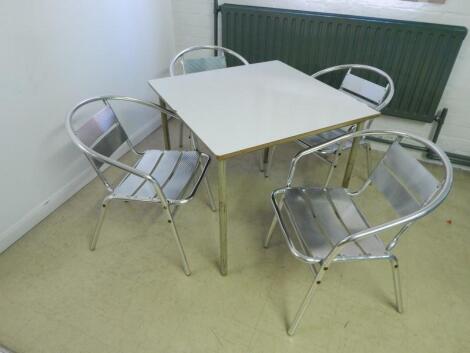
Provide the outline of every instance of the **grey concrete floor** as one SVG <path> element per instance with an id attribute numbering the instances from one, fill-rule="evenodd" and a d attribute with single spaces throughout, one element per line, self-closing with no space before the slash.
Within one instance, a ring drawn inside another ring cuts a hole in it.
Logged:
<path id="1" fill-rule="evenodd" d="M 94 180 L 0 256 L 0 342 L 18 353 L 133 352 L 248 352 L 470 352 L 470 173 L 455 171 L 455 186 L 447 201 L 435 213 L 415 224 L 403 238 L 396 251 L 400 259 L 405 311 L 402 315 L 395 311 L 392 276 L 388 263 L 377 262 L 338 264 L 331 268 L 295 336 L 287 336 L 286 327 L 293 317 L 312 279 L 308 268 L 291 256 L 277 229 L 269 249 L 263 249 L 262 242 L 272 218 L 269 196 L 272 189 L 284 185 L 290 158 L 299 150 L 294 143 L 277 148 L 272 177 L 265 179 L 258 170 L 255 153 L 228 161 L 229 233 L 229 275 L 223 278 L 218 271 L 218 216 L 209 209 L 203 187 L 192 202 L 179 210 L 175 219 L 194 273 L 189 278 L 184 275 L 174 240 L 160 210 L 155 205 L 115 202 L 111 206 L 95 253 L 88 250 L 88 241 L 97 219 L 97 212 L 104 190 L 98 179 Z M 300 183 L 319 184 L 326 174 L 326 167 L 316 160 L 309 160 L 299 169 Z M 389 216 L 389 210 L 382 208 L 373 195 L 363 203 L 374 219 Z M 141 144 L 140 149 L 162 146 L 159 130 Z M 363 180 L 364 164 L 360 154 L 353 181 L 357 185 Z M 212 163 L 209 174 L 215 192 L 216 188 L 216 163 Z M 340 183 L 344 157 L 333 183 Z M 107 172 L 117 178 L 114 171 Z"/>

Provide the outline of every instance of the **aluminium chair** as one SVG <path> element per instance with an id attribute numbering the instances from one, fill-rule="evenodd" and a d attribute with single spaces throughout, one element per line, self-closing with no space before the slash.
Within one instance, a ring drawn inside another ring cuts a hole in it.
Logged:
<path id="1" fill-rule="evenodd" d="M 427 215 L 443 202 L 451 189 L 453 178 L 452 166 L 447 156 L 438 146 L 423 138 L 403 132 L 372 130 L 363 130 L 342 136 L 298 153 L 292 160 L 286 186 L 272 192 L 272 203 L 275 215 L 264 244 L 267 249 L 276 225 L 279 224 L 289 249 L 294 256 L 311 267 L 314 279 L 288 330 L 289 336 L 294 334 L 315 292 L 323 283 L 324 276 L 334 262 L 342 262 L 364 260 L 386 260 L 391 263 L 393 276 L 397 310 L 402 313 L 403 307 L 398 265 L 398 260 L 393 251 L 402 236 L 415 221 Z M 298 164 L 303 158 L 334 145 L 342 146 L 355 138 L 363 138 L 371 136 L 393 138 L 393 142 L 383 157 L 360 188 L 355 191 L 343 188 L 293 186 L 295 172 Z M 443 178 L 439 180 L 426 168 L 406 151 L 400 144 L 404 138 L 427 148 L 439 158 L 443 165 Z M 364 197 L 368 203 L 375 202 L 372 206 L 387 208 L 387 203 L 393 216 L 372 226 L 367 219 L 365 210 L 357 203 L 357 197 Z M 391 229 L 397 231 L 390 242 L 384 242 L 381 238 L 384 232 Z M 362 194 L 371 187 L 375 190 L 372 199 Z"/>
<path id="2" fill-rule="evenodd" d="M 90 251 L 95 249 L 109 203 L 113 200 L 146 202 L 159 204 L 165 214 L 182 259 L 185 275 L 191 275 L 190 267 L 181 240 L 174 222 L 174 214 L 178 206 L 185 204 L 193 198 L 201 182 L 204 181 L 212 209 L 215 210 L 212 194 L 205 176 L 210 159 L 209 155 L 196 151 L 148 150 L 141 152 L 137 150 L 130 140 L 111 104 L 117 102 L 121 102 L 127 105 L 143 106 L 175 117 L 175 113 L 154 103 L 133 98 L 117 96 L 102 96 L 84 100 L 73 108 L 66 119 L 66 129 L 74 144 L 84 153 L 109 193 L 105 197 L 103 201 L 98 222 L 90 242 Z M 126 144 L 137 160 L 133 166 L 123 163 L 115 158 L 118 150 Z M 106 166 L 114 167 L 127 173 L 118 183 L 111 183 L 103 172 Z M 92 111 L 90 115 L 82 113 Z M 95 106 L 100 105 L 100 110 Z"/>
<path id="3" fill-rule="evenodd" d="M 395 89 L 393 80 L 387 73 L 382 70 L 372 66 L 359 64 L 345 64 L 324 69 L 313 74 L 312 77 L 316 79 L 331 74 L 338 74 L 345 70 L 346 72 L 338 89 L 341 91 L 366 104 L 370 107 L 380 112 L 389 104 L 393 97 Z M 355 125 L 347 127 L 335 129 L 315 135 L 310 136 L 297 141 L 300 146 L 304 148 L 310 148 L 326 142 L 343 135 L 355 131 Z M 326 184 L 328 184 L 333 170 L 337 165 L 333 162 L 338 160 L 333 156 L 351 148 L 352 142 L 349 141 L 342 146 L 342 150 L 340 150 L 338 145 L 331 145 L 326 149 L 318 151 L 315 155 L 330 166 Z M 385 82 L 385 86 L 380 85 L 354 74 L 352 70 L 362 72 L 378 78 Z M 370 145 L 365 139 L 361 139 L 361 144 L 365 149 L 366 156 L 367 172 L 370 173 Z M 373 120 L 369 120 L 366 124 L 365 128 L 370 129 Z M 267 175 L 272 162 L 272 156 L 269 156 Z M 327 158 L 332 155 L 333 161 Z"/>
<path id="4" fill-rule="evenodd" d="M 239 54 L 232 50 L 220 46 L 208 45 L 202 46 L 195 46 L 184 49 L 174 57 L 170 65 L 170 76 L 175 76 L 179 74 L 188 74 L 226 68 L 227 66 L 227 55 L 244 65 L 248 65 L 249 64 L 247 60 Z M 184 123 L 180 120 L 179 141 L 179 148 L 183 146 Z M 196 53 L 206 52 L 206 56 L 200 57 Z M 216 55 L 212 55 L 215 51 Z"/>

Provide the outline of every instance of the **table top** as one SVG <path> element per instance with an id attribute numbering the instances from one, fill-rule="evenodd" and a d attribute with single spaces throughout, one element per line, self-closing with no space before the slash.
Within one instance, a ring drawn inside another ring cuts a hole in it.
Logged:
<path id="1" fill-rule="evenodd" d="M 346 126 L 376 117 L 380 114 L 363 103 L 279 61 L 260 63 L 152 80 L 148 82 L 155 91 L 171 108 L 175 110 L 185 123 L 214 154 L 219 159 L 225 159 L 244 153 L 286 142 L 334 128 Z"/>

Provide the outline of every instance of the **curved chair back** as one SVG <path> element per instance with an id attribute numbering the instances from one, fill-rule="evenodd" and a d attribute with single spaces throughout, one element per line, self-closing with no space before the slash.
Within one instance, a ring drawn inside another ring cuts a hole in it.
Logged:
<path id="1" fill-rule="evenodd" d="M 122 101 L 134 103 L 156 109 L 170 116 L 175 116 L 175 113 L 160 106 L 154 103 L 129 97 L 115 96 L 102 96 L 100 97 L 94 97 L 83 101 L 76 105 L 68 115 L 65 123 L 67 131 L 74 144 L 83 152 L 92 165 L 98 175 L 108 189 L 109 190 L 114 189 L 102 173 L 102 166 L 106 164 L 115 166 L 128 172 L 138 175 L 144 179 L 148 179 L 148 175 L 112 158 L 115 153 L 123 144 L 127 143 L 129 147 L 134 153 L 138 154 L 114 111 L 111 106 L 110 101 Z M 80 120 L 77 113 L 82 109 L 100 101 L 104 106 L 86 119 L 79 125 L 76 120 Z"/>
<path id="2" fill-rule="evenodd" d="M 233 56 L 245 65 L 249 64 L 248 61 L 239 54 L 232 50 L 220 46 L 208 45 L 203 46 L 196 46 L 185 49 L 176 55 L 173 59 L 170 65 L 170 76 L 175 76 L 177 73 L 177 66 L 180 65 L 183 74 L 193 73 L 218 69 L 225 68 L 227 67 L 226 54 Z M 189 58 L 185 56 L 201 51 L 208 51 L 206 50 L 216 51 L 217 55 L 215 56 L 209 56 L 198 58 Z"/>
<path id="3" fill-rule="evenodd" d="M 365 103 L 376 110 L 381 111 L 389 104 L 393 97 L 395 89 L 394 83 L 391 77 L 387 73 L 382 70 L 372 66 L 359 64 L 345 64 L 328 68 L 320 71 L 312 75 L 313 78 L 318 78 L 321 76 L 334 72 L 345 70 L 347 70 L 347 72 L 343 79 L 339 88 L 342 91 Z M 352 73 L 353 70 L 359 70 L 371 72 L 382 78 L 386 81 L 386 86 L 382 86 L 358 76 Z"/>

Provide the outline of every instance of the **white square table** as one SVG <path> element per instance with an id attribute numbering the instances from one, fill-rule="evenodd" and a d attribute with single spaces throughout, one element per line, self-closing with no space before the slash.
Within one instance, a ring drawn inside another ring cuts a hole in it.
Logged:
<path id="1" fill-rule="evenodd" d="M 220 270 L 223 275 L 227 275 L 227 211 L 226 188 L 226 160 L 238 155 L 292 141 L 335 128 L 356 124 L 358 129 L 362 128 L 364 122 L 380 114 L 361 102 L 279 61 L 266 62 L 153 80 L 148 81 L 150 85 L 159 96 L 161 101 L 173 109 L 189 128 L 211 151 L 218 161 L 219 230 L 220 234 Z M 348 186 L 358 143 L 356 139 L 350 153 L 343 185 Z M 166 148 L 170 148 L 167 120 L 163 115 L 162 120 Z"/>

